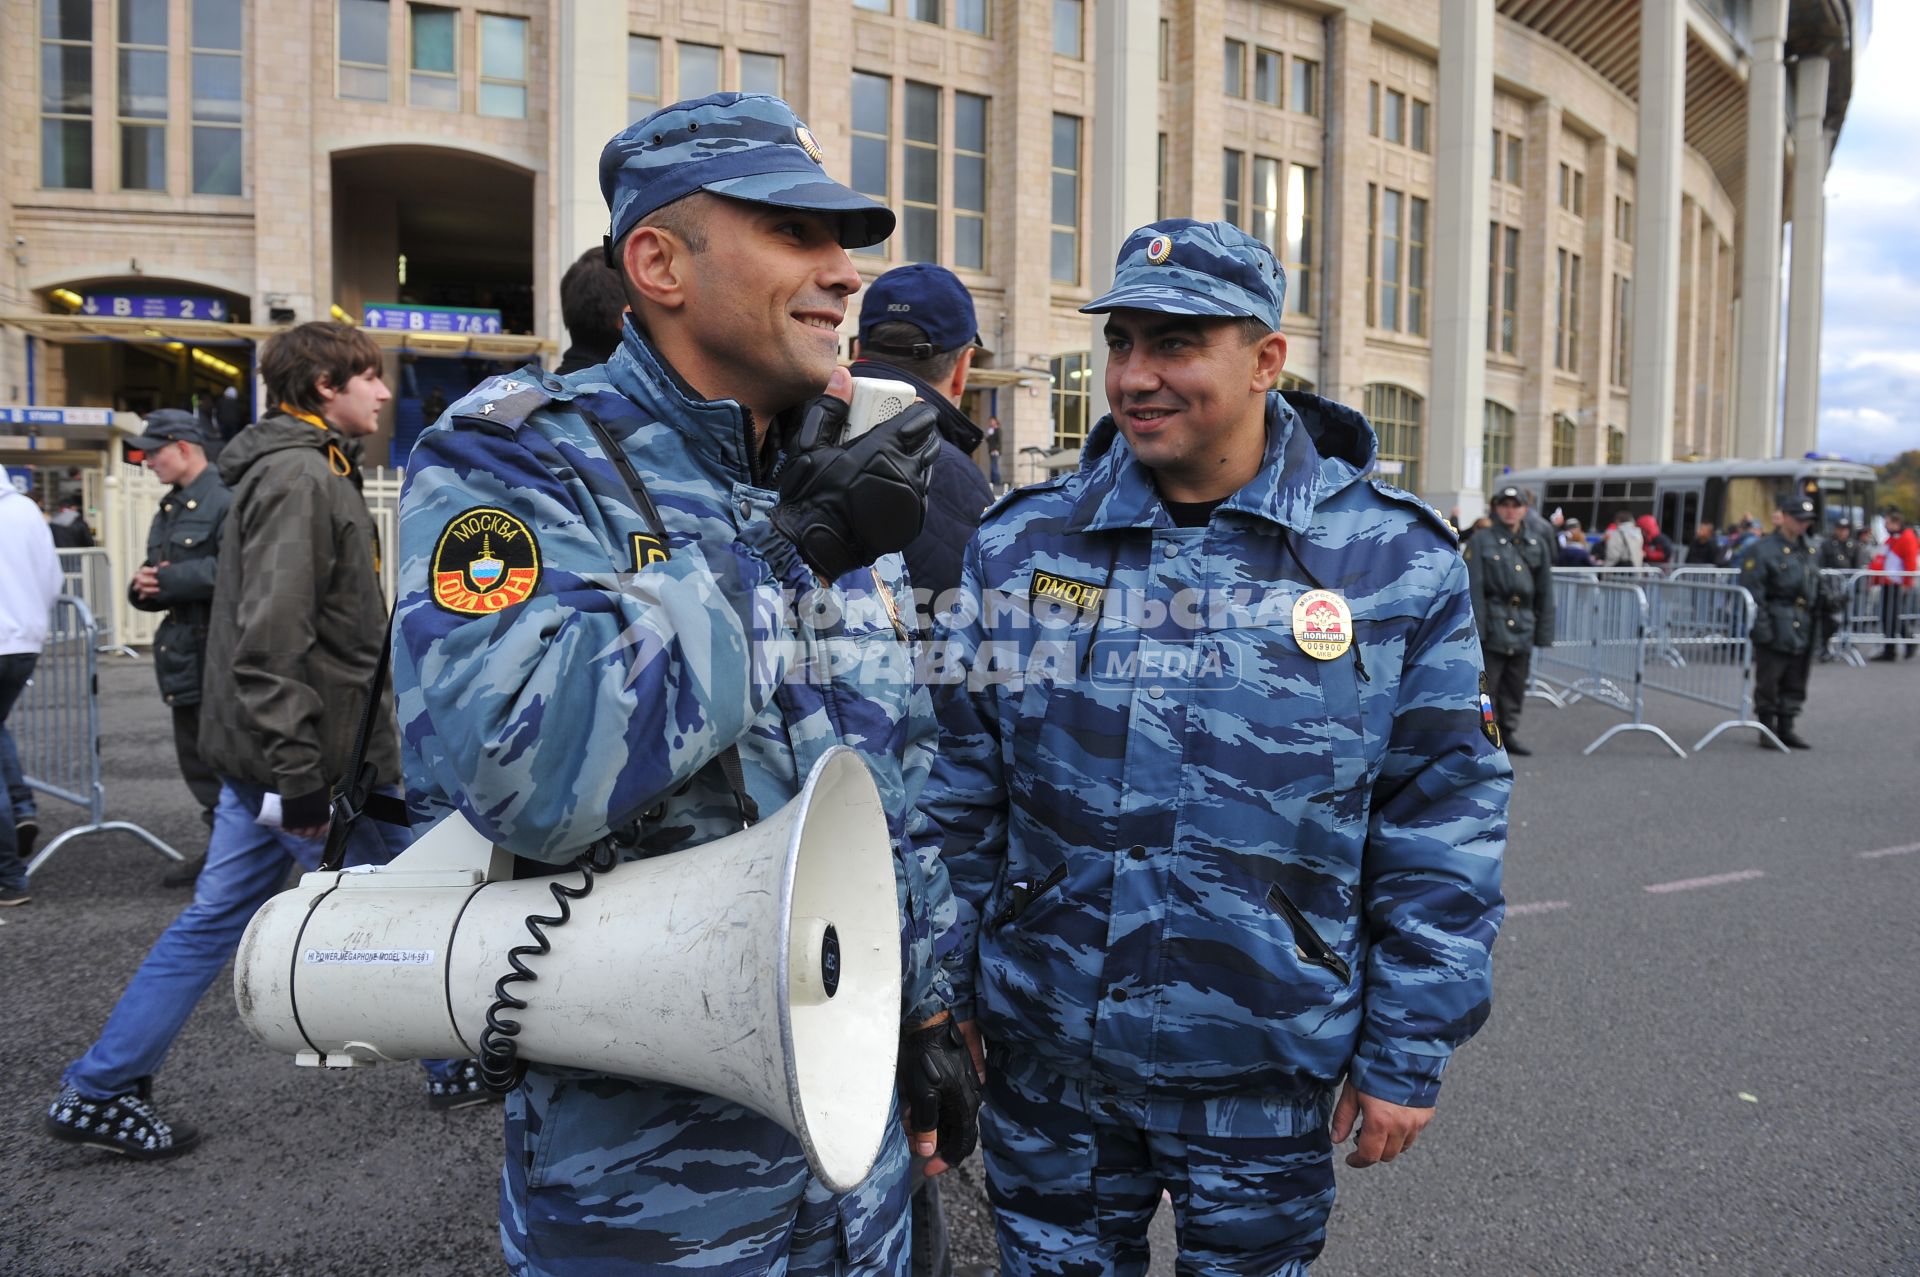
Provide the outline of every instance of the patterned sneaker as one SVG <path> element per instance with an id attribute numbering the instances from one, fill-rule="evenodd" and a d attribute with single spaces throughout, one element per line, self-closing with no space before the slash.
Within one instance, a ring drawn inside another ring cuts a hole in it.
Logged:
<path id="1" fill-rule="evenodd" d="M 438 1110 L 449 1111 L 500 1101 L 503 1097 L 485 1087 L 478 1060 L 468 1059 L 459 1062 L 453 1073 L 445 1079 L 429 1076 L 427 1084 L 427 1098 L 430 1107 Z"/>
<path id="2" fill-rule="evenodd" d="M 105 1150 L 137 1160 L 161 1160 L 186 1152 L 198 1142 L 199 1132 L 187 1124 L 166 1122 L 151 1102 L 151 1078 L 140 1080 L 135 1090 L 103 1101 L 90 1100 L 68 1084 L 50 1106 L 44 1121 L 45 1131 L 55 1139 Z"/>
<path id="3" fill-rule="evenodd" d="M 10 888 L 0 888 L 0 907 L 11 907 L 23 905 L 30 903 L 32 898 L 25 890 Z"/>

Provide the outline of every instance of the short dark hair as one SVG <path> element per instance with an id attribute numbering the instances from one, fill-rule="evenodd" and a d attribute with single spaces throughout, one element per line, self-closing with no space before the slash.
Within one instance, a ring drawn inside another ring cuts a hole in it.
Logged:
<path id="1" fill-rule="evenodd" d="M 1236 326 L 1244 346 L 1252 346 L 1276 330 L 1257 317 L 1242 317 L 1237 322 Z"/>
<path id="2" fill-rule="evenodd" d="M 612 350 L 620 344 L 623 316 L 627 303 L 619 272 L 608 268 L 602 249 L 596 247 L 582 254 L 563 275 L 559 289 L 563 320 L 573 343 L 597 350 Z"/>
<path id="3" fill-rule="evenodd" d="M 874 325 L 858 348 L 860 358 L 895 368 L 931 385 L 939 386 L 949 378 L 957 365 L 964 347 L 937 353 L 919 359 L 888 353 L 874 347 L 905 348 L 929 342 L 928 333 L 918 325 L 902 320 L 884 320 Z"/>
<path id="4" fill-rule="evenodd" d="M 718 197 L 703 191 L 695 191 L 653 211 L 640 220 L 613 248 L 611 265 L 627 305 L 633 311 L 636 323 L 644 329 L 640 298 L 625 273 L 624 260 L 624 241 L 636 230 L 644 226 L 668 231 L 685 244 L 692 255 L 698 256 L 706 252 L 709 242 L 705 216 Z M 616 324 L 616 345 L 619 330 Z"/>
<path id="5" fill-rule="evenodd" d="M 325 404 L 317 390 L 321 381 L 340 391 L 352 377 L 382 368 L 382 350 L 363 330 L 331 321 L 311 321 L 275 334 L 265 344 L 259 357 L 259 372 L 265 382 L 269 399 L 318 416 Z"/>

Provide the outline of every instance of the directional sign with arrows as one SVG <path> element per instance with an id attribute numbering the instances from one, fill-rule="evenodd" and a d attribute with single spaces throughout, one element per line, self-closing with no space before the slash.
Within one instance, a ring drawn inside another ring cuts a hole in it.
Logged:
<path id="1" fill-rule="evenodd" d="M 397 302 L 368 302 L 363 305 L 363 325 L 370 328 L 409 332 L 491 335 L 502 332 L 500 312 L 495 309 L 446 307 Z"/>
<path id="2" fill-rule="evenodd" d="M 110 295 L 88 294 L 83 299 L 80 309 L 87 316 L 160 320 L 171 319 L 225 321 L 230 318 L 230 310 L 223 301 L 213 298 L 142 295 Z"/>

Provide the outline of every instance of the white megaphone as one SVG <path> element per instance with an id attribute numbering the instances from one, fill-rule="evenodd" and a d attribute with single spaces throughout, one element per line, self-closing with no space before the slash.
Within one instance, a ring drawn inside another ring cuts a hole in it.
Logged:
<path id="1" fill-rule="evenodd" d="M 813 1173 L 834 1191 L 848 1191 L 866 1177 L 882 1145 L 894 1090 L 901 993 L 900 927 L 890 835 L 875 783 L 857 752 L 836 746 L 817 761 L 801 793 L 761 824 L 698 847 L 618 866 L 600 875 L 564 925 L 544 927 L 553 951 L 523 959 L 538 978 L 509 986 L 528 1008 L 502 1013 L 521 1025 L 513 1040 L 521 1059 L 666 1082 L 731 1099 L 781 1124 L 801 1141 Z M 455 812 L 384 868 L 306 874 L 254 916 L 236 957 L 235 994 L 240 1016 L 257 1039 L 307 1065 L 344 1066 L 390 1060 L 474 1057 L 510 949 L 531 943 L 527 916 L 556 912 L 549 879 L 506 881 L 512 861 Z"/>

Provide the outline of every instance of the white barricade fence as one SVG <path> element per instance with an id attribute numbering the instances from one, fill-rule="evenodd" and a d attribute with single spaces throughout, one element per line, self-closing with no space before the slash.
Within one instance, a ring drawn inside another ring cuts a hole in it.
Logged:
<path id="1" fill-rule="evenodd" d="M 1859 665 L 1871 657 L 1894 651 L 1910 655 L 1920 644 L 1920 573 L 1862 570 L 1831 574 L 1843 599 L 1837 642 L 1838 651 L 1850 664 Z"/>
<path id="2" fill-rule="evenodd" d="M 1647 606 L 1647 639 L 1641 676 L 1646 689 L 1720 709 L 1729 715 L 1692 746 L 1696 753 L 1731 728 L 1753 728 L 1783 752 L 1787 749 L 1753 714 L 1754 666 L 1750 635 L 1757 608 L 1745 589 L 1735 584 L 1687 578 L 1642 584 Z"/>
<path id="3" fill-rule="evenodd" d="M 184 860 L 180 853 L 137 824 L 105 819 L 105 795 L 99 745 L 97 654 L 98 632 L 89 609 L 81 599 L 63 594 L 54 602 L 49 632 L 30 680 L 9 715 L 7 725 L 14 738 L 27 784 L 38 792 L 77 805 L 86 811 L 86 821 L 62 832 L 35 855 L 26 867 L 29 876 L 68 842 L 87 833 L 125 831 L 174 861 Z"/>
<path id="4" fill-rule="evenodd" d="M 170 488 L 143 467 L 116 460 L 109 463 L 103 505 L 102 547 L 81 553 L 103 557 L 97 569 L 100 593 L 73 590 L 75 580 L 70 576 L 68 592 L 84 599 L 113 647 L 149 646 L 164 614 L 135 609 L 124 594 L 135 570 L 145 562 L 148 530 Z M 363 494 L 372 515 L 378 540 L 382 585 L 389 606 L 393 604 L 398 558 L 397 531 L 400 494 L 405 472 L 385 467 L 363 469 Z"/>
<path id="5" fill-rule="evenodd" d="M 1653 734 L 1683 759 L 1686 752 L 1661 728 L 1645 721 L 1645 668 L 1648 643 L 1648 604 L 1646 590 L 1639 584 L 1598 579 L 1580 569 L 1554 571 L 1556 617 L 1554 644 L 1533 652 L 1532 674 L 1557 705 L 1569 705 L 1583 699 L 1597 701 L 1629 715 L 1629 721 L 1610 727 L 1582 751 L 1590 755 L 1614 737 L 1631 731 Z"/>

